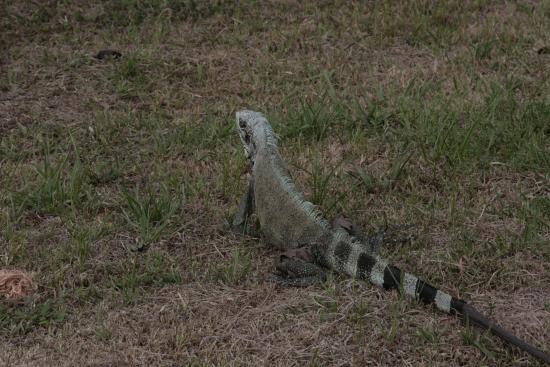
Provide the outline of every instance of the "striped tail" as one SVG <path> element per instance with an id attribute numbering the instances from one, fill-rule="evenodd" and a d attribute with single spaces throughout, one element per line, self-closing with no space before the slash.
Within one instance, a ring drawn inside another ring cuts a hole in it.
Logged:
<path id="1" fill-rule="evenodd" d="M 422 301 L 427 304 L 433 304 L 441 311 L 462 316 L 465 320 L 469 321 L 485 330 L 489 330 L 503 340 L 523 350 L 550 365 L 550 356 L 521 340 L 508 331 L 493 322 L 462 300 L 455 298 L 420 279 L 414 275 L 403 271 L 392 265 L 382 258 L 365 251 L 366 246 L 353 238 L 343 231 L 336 231 L 333 238 L 332 244 L 321 260 L 324 266 L 331 268 L 337 272 L 356 278 L 367 280 L 374 284 L 387 290 L 394 289 L 405 295 Z"/>
<path id="2" fill-rule="evenodd" d="M 434 304 L 439 310 L 449 313 L 460 315 L 466 320 L 471 322 L 484 330 L 488 330 L 495 335 L 505 341 L 525 351 L 544 362 L 550 365 L 550 356 L 538 349 L 528 344 L 511 333 L 498 325 L 483 315 L 473 307 L 465 302 L 450 295 L 434 287 L 413 275 L 403 271 L 380 258 L 361 254 L 357 264 L 357 277 L 365 280 L 367 275 L 369 280 L 373 283 L 382 287 L 387 290 L 392 289 L 396 289 L 401 293 L 421 300 L 427 304 Z M 370 272 L 365 273 L 359 269 L 365 270 L 373 261 L 374 263 Z"/>

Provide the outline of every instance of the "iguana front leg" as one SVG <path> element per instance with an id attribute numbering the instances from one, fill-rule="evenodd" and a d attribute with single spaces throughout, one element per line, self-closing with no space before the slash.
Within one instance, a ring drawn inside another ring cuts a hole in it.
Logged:
<path id="1" fill-rule="evenodd" d="M 247 233 L 247 227 L 248 219 L 254 211 L 254 182 L 252 177 L 250 177 L 248 187 L 241 200 L 236 212 L 231 226 L 232 230 L 238 233 Z"/>
<path id="2" fill-rule="evenodd" d="M 276 261 L 275 265 L 277 272 L 276 274 L 271 274 L 267 280 L 271 281 L 284 286 L 309 286 L 323 282 L 326 278 L 325 269 L 313 263 L 313 257 L 309 248 L 302 247 L 304 248 L 293 249 L 286 251 L 280 255 Z"/>

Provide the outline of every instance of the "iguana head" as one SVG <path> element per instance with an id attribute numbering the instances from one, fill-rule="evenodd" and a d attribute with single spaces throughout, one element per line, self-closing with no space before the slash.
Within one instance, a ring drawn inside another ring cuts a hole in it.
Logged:
<path id="1" fill-rule="evenodd" d="M 276 146 L 276 139 L 270 125 L 261 113 L 247 110 L 236 112 L 236 124 L 244 149 L 246 157 L 253 163 L 255 159 L 257 151 L 269 144 Z"/>

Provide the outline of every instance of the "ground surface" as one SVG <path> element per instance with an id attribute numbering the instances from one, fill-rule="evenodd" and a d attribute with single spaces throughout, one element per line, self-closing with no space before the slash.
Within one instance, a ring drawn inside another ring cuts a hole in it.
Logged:
<path id="1" fill-rule="evenodd" d="M 398 265 L 469 301 L 529 342 L 550 353 L 550 1 L 464 1 L 318 2 L 278 1 L 234 6 L 227 2 L 162 1 L 5 1 L 0 12 L 0 267 L 33 271 L 38 291 L 21 304 L 0 303 L 0 366 L 268 365 L 471 366 L 532 366 L 536 361 L 492 338 L 468 330 L 455 318 L 360 282 L 333 277 L 325 285 L 303 289 L 282 289 L 261 281 L 270 270 L 273 253 L 257 238 L 233 236 L 225 227 L 244 189 L 244 157 L 233 125 L 234 111 L 245 107 L 265 112 L 280 137 L 280 147 L 301 190 L 330 217 L 343 213 L 371 232 L 389 223 L 416 223 L 420 234 L 418 242 L 383 251 Z M 91 57 L 103 48 L 119 50 L 123 58 L 99 60 Z M 131 249 L 145 244 L 143 253 Z"/>

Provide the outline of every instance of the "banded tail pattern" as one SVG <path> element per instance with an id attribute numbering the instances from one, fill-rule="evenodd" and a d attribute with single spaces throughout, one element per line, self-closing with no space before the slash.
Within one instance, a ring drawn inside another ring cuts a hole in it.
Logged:
<path id="1" fill-rule="evenodd" d="M 374 284 L 387 290 L 394 289 L 405 295 L 422 301 L 426 304 L 433 304 L 440 310 L 446 313 L 457 314 L 485 330 L 490 330 L 493 334 L 506 341 L 529 353 L 550 365 L 550 356 L 520 339 L 505 329 L 496 324 L 467 303 L 448 294 L 436 288 L 412 274 L 403 271 L 397 267 L 390 264 L 384 259 L 367 251 L 367 247 L 343 230 L 336 230 L 333 235 L 331 244 L 320 260 L 323 265 L 348 276 L 369 281 Z"/>
<path id="2" fill-rule="evenodd" d="M 332 245 L 325 254 L 325 266 L 352 277 L 367 280 L 376 285 L 388 290 L 394 289 L 405 295 L 422 301 L 427 304 L 433 304 L 440 310 L 447 313 L 460 312 L 463 302 L 436 288 L 412 274 L 405 272 L 389 263 L 378 255 L 370 254 L 364 245 L 346 232 L 342 230 L 336 230 L 332 239 Z"/>

